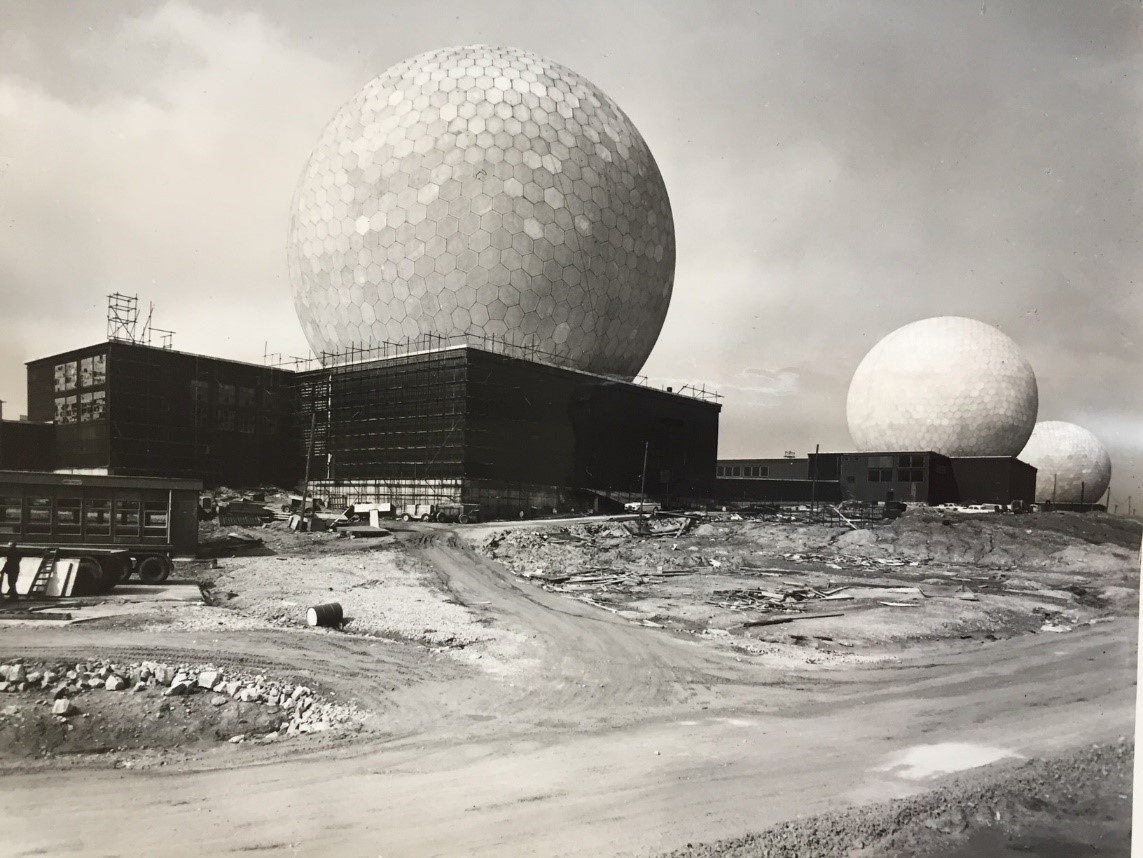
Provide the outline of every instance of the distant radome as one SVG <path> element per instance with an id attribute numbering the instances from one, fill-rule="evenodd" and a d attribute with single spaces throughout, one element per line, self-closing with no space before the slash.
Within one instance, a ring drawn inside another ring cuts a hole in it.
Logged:
<path id="1" fill-rule="evenodd" d="M 371 82 L 338 111 L 321 136 L 301 176 L 293 202 L 288 235 L 288 259 L 295 306 L 309 344 L 318 353 L 410 340 L 425 335 L 493 338 L 549 355 L 556 364 L 625 377 L 638 374 L 659 336 L 671 298 L 675 263 L 674 225 L 666 188 L 651 152 L 632 122 L 606 94 L 575 72 L 521 49 L 472 46 L 438 49 L 397 64 Z"/>
<path id="2" fill-rule="evenodd" d="M 1090 431 L 1076 424 L 1060 421 L 1044 421 L 1036 424 L 1030 439 L 1018 458 L 1038 469 L 1035 497 L 1038 502 L 1079 503 L 1096 503 L 1103 497 L 1110 483 L 1112 468 L 1109 454 L 1097 437 Z"/>
<path id="3" fill-rule="evenodd" d="M 936 317 L 908 324 L 887 335 L 870 350 L 854 373 L 847 397 L 847 416 L 850 433 L 858 451 L 932 451 L 949 456 L 1016 456 L 1025 446 L 1036 422 L 1039 392 L 1034 372 L 1014 341 L 992 325 L 964 317 Z"/>

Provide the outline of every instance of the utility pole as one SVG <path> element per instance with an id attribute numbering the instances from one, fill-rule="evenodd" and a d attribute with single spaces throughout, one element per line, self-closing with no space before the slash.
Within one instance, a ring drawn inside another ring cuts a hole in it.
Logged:
<path id="1" fill-rule="evenodd" d="M 811 518 L 816 511 L 816 472 L 818 461 L 818 457 L 820 450 L 820 444 L 816 444 L 813 465 L 811 472 Z"/>
<path id="2" fill-rule="evenodd" d="M 640 506 L 639 510 L 641 514 L 644 512 L 645 490 L 645 480 L 649 447 L 649 441 L 645 441 L 644 458 L 641 478 L 640 497 Z"/>

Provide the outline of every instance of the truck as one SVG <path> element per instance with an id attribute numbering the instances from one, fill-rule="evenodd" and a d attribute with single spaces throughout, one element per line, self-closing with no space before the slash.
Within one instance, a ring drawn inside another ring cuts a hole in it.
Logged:
<path id="1" fill-rule="evenodd" d="M 403 509 L 400 517 L 403 521 L 407 522 L 411 520 L 428 521 L 432 520 L 437 510 L 437 506 L 433 504 L 421 504 L 406 504 Z"/>
<path id="2" fill-rule="evenodd" d="M 173 570 L 173 556 L 194 556 L 198 546 L 199 499 L 203 484 L 199 480 L 15 471 L 0 471 L 0 543 L 16 542 L 25 558 L 57 549 L 61 558 L 76 557 L 88 574 L 98 579 L 105 590 L 136 573 L 143 583 L 161 583 Z"/>
<path id="3" fill-rule="evenodd" d="M 451 522 L 465 524 L 478 522 L 480 517 L 479 505 L 468 503 L 444 503 L 438 505 L 434 520 L 438 522 Z"/>

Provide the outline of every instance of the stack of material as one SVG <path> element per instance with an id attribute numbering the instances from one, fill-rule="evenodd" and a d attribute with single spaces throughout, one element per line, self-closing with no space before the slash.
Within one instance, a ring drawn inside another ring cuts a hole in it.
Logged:
<path id="1" fill-rule="evenodd" d="M 738 611 L 751 610 L 799 612 L 805 610 L 804 603 L 817 600 L 835 601 L 846 600 L 852 598 L 841 593 L 849 587 L 821 590 L 807 585 L 800 585 L 793 582 L 785 582 L 789 587 L 781 590 L 766 590 L 758 588 L 717 590 L 712 594 L 714 598 L 705 600 L 707 603 L 722 608 Z"/>

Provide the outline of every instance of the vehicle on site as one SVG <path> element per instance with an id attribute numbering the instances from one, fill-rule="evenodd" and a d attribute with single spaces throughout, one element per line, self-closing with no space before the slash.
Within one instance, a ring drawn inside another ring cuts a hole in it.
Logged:
<path id="1" fill-rule="evenodd" d="M 662 507 L 661 503 L 650 501 L 632 501 L 624 504 L 625 511 L 647 513 L 661 511 Z"/>
<path id="2" fill-rule="evenodd" d="M 436 513 L 438 507 L 433 504 L 406 504 L 400 516 L 402 520 L 407 522 L 411 520 L 430 521 Z"/>
<path id="3" fill-rule="evenodd" d="M 194 556 L 198 545 L 199 500 L 202 484 L 198 480 L 14 471 L 0 471 L 0 542 L 14 541 L 30 557 L 28 549 L 59 550 L 59 557 L 78 557 L 85 573 L 102 581 L 108 588 L 136 573 L 144 583 L 161 583 L 172 572 L 174 555 Z"/>
<path id="4" fill-rule="evenodd" d="M 453 503 L 438 504 L 435 520 L 439 522 L 451 522 L 464 524 L 478 522 L 480 517 L 478 504 Z"/>
<path id="5" fill-rule="evenodd" d="M 321 499 L 311 495 L 306 498 L 306 507 L 304 513 L 301 507 L 303 498 L 301 494 L 292 493 L 287 496 L 289 502 L 281 505 L 281 510 L 286 513 L 311 515 L 315 512 L 320 512 L 324 510 L 324 505 Z"/>

